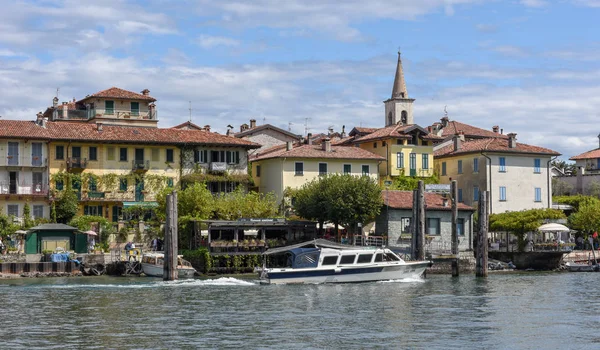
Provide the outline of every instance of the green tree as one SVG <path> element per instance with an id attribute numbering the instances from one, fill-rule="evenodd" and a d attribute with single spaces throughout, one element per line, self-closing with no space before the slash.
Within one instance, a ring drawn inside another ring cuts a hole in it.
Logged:
<path id="1" fill-rule="evenodd" d="M 66 188 L 58 194 L 58 197 L 54 204 L 55 208 L 56 221 L 62 223 L 67 223 L 77 214 L 78 210 L 78 199 L 76 193 L 72 189 Z"/>
<path id="2" fill-rule="evenodd" d="M 600 206 L 600 200 L 594 197 L 582 195 L 578 195 L 574 196 L 553 196 L 553 202 L 555 203 L 562 204 L 566 204 L 572 206 L 575 212 L 579 210 L 579 208 L 583 206 L 590 205 Z"/>
<path id="3" fill-rule="evenodd" d="M 489 220 L 489 225 L 490 231 L 502 231 L 509 232 L 516 236 L 518 240 L 518 250 L 523 252 L 526 244 L 524 237 L 527 232 L 535 231 L 542 224 L 545 219 L 561 219 L 566 218 L 565 214 L 560 210 L 550 209 L 534 209 L 501 213 L 497 214 L 491 214 Z"/>
<path id="4" fill-rule="evenodd" d="M 591 233 L 596 231 L 600 231 L 600 205 L 597 203 L 587 203 L 580 206 L 577 211 L 569 216 L 569 222 L 572 227 L 577 230 L 583 233 Z"/>
<path id="5" fill-rule="evenodd" d="M 25 203 L 23 211 L 23 219 L 22 228 L 24 229 L 28 229 L 34 226 L 35 223 L 31 216 L 31 211 L 30 207 L 28 203 Z"/>
<path id="6" fill-rule="evenodd" d="M 416 190 L 418 187 L 418 182 L 422 180 L 426 184 L 439 184 L 439 179 L 434 175 L 430 177 L 421 177 L 407 176 L 403 175 L 394 178 L 392 184 L 389 188 L 391 190 Z"/>
<path id="7" fill-rule="evenodd" d="M 241 186 L 234 191 L 215 198 L 214 219 L 235 220 L 241 218 L 267 218 L 276 216 L 278 211 L 278 207 L 273 193 L 261 194 L 253 191 L 246 193 Z"/>

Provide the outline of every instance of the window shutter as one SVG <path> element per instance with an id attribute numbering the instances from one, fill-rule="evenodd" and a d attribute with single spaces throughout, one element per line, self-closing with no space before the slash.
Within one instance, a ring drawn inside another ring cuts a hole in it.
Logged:
<path id="1" fill-rule="evenodd" d="M 203 150 L 203 158 L 202 163 L 206 163 L 208 158 L 208 152 L 207 150 Z"/>
<path id="2" fill-rule="evenodd" d="M 235 163 L 238 164 L 240 163 L 240 160 L 239 151 L 235 151 Z"/>
<path id="3" fill-rule="evenodd" d="M 194 163 L 199 163 L 200 161 L 200 152 L 198 150 L 194 150 Z"/>
<path id="4" fill-rule="evenodd" d="M 232 162 L 231 155 L 232 155 L 230 151 L 227 151 L 226 154 L 226 162 L 227 164 L 231 164 Z"/>

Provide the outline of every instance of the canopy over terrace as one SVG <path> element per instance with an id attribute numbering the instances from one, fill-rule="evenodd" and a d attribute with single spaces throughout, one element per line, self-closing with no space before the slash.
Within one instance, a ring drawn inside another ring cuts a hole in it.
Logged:
<path id="1" fill-rule="evenodd" d="M 251 218 L 231 221 L 223 220 L 211 220 L 195 221 L 194 234 L 197 239 L 201 236 L 201 230 L 207 229 L 208 233 L 207 237 L 209 247 L 212 240 L 232 240 L 239 241 L 247 237 L 259 239 L 265 241 L 268 239 L 283 239 L 290 242 L 312 239 L 316 238 L 317 228 L 317 223 L 310 221 L 290 221 L 282 218 L 264 219 L 256 219 Z"/>

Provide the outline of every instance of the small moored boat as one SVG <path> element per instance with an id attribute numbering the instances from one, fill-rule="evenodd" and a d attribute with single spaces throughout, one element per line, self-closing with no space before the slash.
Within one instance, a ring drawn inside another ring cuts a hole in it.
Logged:
<path id="1" fill-rule="evenodd" d="M 164 269 L 164 252 L 149 252 L 143 254 L 141 264 L 143 273 L 148 276 L 155 277 L 163 277 Z M 195 275 L 196 271 L 189 262 L 183 259 L 181 255 L 178 255 L 178 261 L 177 270 L 179 278 L 191 278 Z"/>
<path id="2" fill-rule="evenodd" d="M 393 280 L 420 277 L 428 266 L 432 265 L 432 261 L 423 261 L 407 262 L 402 259 L 390 249 L 377 247 L 366 247 L 342 245 L 319 239 L 291 246 L 270 249 L 264 253 L 265 257 L 271 255 L 270 261 L 279 266 L 258 268 L 261 283 L 265 284 L 342 283 Z"/>

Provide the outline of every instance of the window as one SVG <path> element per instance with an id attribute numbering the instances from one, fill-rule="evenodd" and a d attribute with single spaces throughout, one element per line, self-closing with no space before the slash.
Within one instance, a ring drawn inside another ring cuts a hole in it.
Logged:
<path id="1" fill-rule="evenodd" d="M 381 253 L 379 253 L 375 255 L 375 259 L 374 262 L 383 262 L 383 254 Z"/>
<path id="2" fill-rule="evenodd" d="M 106 102 L 105 100 L 105 114 L 108 115 L 113 115 L 114 113 L 114 101 L 107 100 Z"/>
<path id="3" fill-rule="evenodd" d="M 458 174 L 462 174 L 463 172 L 463 165 L 462 160 L 458 160 L 458 165 L 457 163 L 458 170 Z"/>
<path id="4" fill-rule="evenodd" d="M 398 146 L 399 145 L 403 145 L 404 144 L 403 140 L 399 139 L 397 141 Z"/>
<path id="5" fill-rule="evenodd" d="M 539 159 L 534 159 L 534 173 L 539 174 L 541 173 L 541 160 Z"/>
<path id="6" fill-rule="evenodd" d="M 500 186 L 499 191 L 499 200 L 502 201 L 506 201 L 506 187 L 504 186 Z"/>
<path id="7" fill-rule="evenodd" d="M 499 157 L 499 172 L 506 172 L 506 161 L 505 157 Z"/>
<path id="8" fill-rule="evenodd" d="M 119 185 L 119 190 L 122 191 L 127 191 L 128 189 L 128 182 L 127 178 L 120 178 Z"/>
<path id="9" fill-rule="evenodd" d="M 387 145 L 386 142 L 387 141 L 382 141 L 382 147 L 385 147 Z"/>
<path id="10" fill-rule="evenodd" d="M 429 155 L 425 153 L 423 154 L 422 155 L 422 169 L 429 169 Z"/>
<path id="11" fill-rule="evenodd" d="M 107 160 L 112 161 L 116 160 L 115 159 L 115 148 L 113 147 L 108 147 L 107 150 Z"/>
<path id="12" fill-rule="evenodd" d="M 127 148 L 120 148 L 120 161 L 127 161 L 128 159 Z"/>
<path id="13" fill-rule="evenodd" d="M 8 205 L 7 206 L 7 213 L 10 218 L 10 216 L 19 217 L 19 208 L 18 204 L 10 204 Z"/>
<path id="14" fill-rule="evenodd" d="M 89 160 L 92 161 L 97 161 L 97 147 L 89 147 Z"/>
<path id="15" fill-rule="evenodd" d="M 358 254 L 357 264 L 371 263 L 369 262 L 371 262 L 373 258 L 373 254 L 360 254 L 359 256 Z"/>
<path id="16" fill-rule="evenodd" d="M 103 212 L 102 208 L 104 208 L 100 205 L 96 206 L 90 206 L 86 205 L 85 207 L 84 205 L 84 215 L 99 216 L 103 216 Z"/>
<path id="17" fill-rule="evenodd" d="M 64 184 L 62 180 L 57 180 L 56 183 L 56 190 L 63 190 L 64 186 Z"/>
<path id="18" fill-rule="evenodd" d="M 168 179 L 167 177 L 167 186 L 172 188 L 173 186 L 174 188 L 174 182 L 173 178 L 169 177 Z"/>
<path id="19" fill-rule="evenodd" d="M 223 149 L 223 151 L 211 151 L 211 162 L 226 162 L 226 153 Z"/>
<path id="20" fill-rule="evenodd" d="M 365 176 L 369 176 L 370 172 L 369 165 L 362 165 L 362 175 Z"/>
<path id="21" fill-rule="evenodd" d="M 337 264 L 338 256 L 327 256 L 323 258 L 322 265 L 335 265 Z"/>
<path id="22" fill-rule="evenodd" d="M 197 163 L 206 163 L 207 161 L 208 155 L 208 151 L 206 150 L 194 150 L 194 162 Z"/>
<path id="23" fill-rule="evenodd" d="M 319 175 L 327 175 L 327 163 L 319 163 L 318 167 L 319 169 Z"/>
<path id="24" fill-rule="evenodd" d="M 42 205 L 33 205 L 33 217 L 36 219 L 43 218 L 44 216 L 44 206 Z"/>
<path id="25" fill-rule="evenodd" d="M 404 154 L 402 152 L 398 152 L 397 155 L 397 168 L 404 168 Z"/>
<path id="26" fill-rule="evenodd" d="M 167 149 L 166 152 L 166 162 L 171 163 L 175 162 L 174 161 L 174 150 L 172 149 Z"/>
<path id="27" fill-rule="evenodd" d="M 227 151 L 226 154 L 226 162 L 229 164 L 239 164 L 239 151 Z"/>
<path id="28" fill-rule="evenodd" d="M 341 257 L 340 264 L 354 264 L 355 256 L 356 255 L 344 255 Z"/>
<path id="29" fill-rule="evenodd" d="M 256 167 L 256 176 L 259 177 L 261 176 L 261 167 L 262 166 L 258 165 Z"/>
<path id="30" fill-rule="evenodd" d="M 458 189 L 458 202 L 461 203 L 463 202 L 463 193 L 462 189 Z"/>
<path id="31" fill-rule="evenodd" d="M 151 159 L 153 162 L 157 162 L 160 161 L 160 150 L 156 148 L 152 148 L 154 149 L 151 149 Z"/>
<path id="32" fill-rule="evenodd" d="M 411 233 L 411 218 L 409 217 L 402 217 L 401 220 L 401 233 Z"/>
<path id="33" fill-rule="evenodd" d="M 442 168 L 441 172 L 442 174 L 440 175 L 445 176 L 446 176 L 446 162 L 442 162 Z"/>
<path id="34" fill-rule="evenodd" d="M 473 201 L 478 201 L 479 199 L 479 188 L 478 186 L 474 186 L 473 189 Z"/>
<path id="35" fill-rule="evenodd" d="M 427 218 L 426 225 L 426 231 L 427 235 L 439 235 L 440 233 L 440 219 L 438 218 Z"/>
<path id="36" fill-rule="evenodd" d="M 60 145 L 60 146 L 57 145 L 55 149 L 56 152 L 55 156 L 56 160 L 64 160 L 64 146 Z"/>
<path id="37" fill-rule="evenodd" d="M 373 144 L 373 148 L 377 148 L 377 142 L 376 142 L 374 143 Z"/>
<path id="38" fill-rule="evenodd" d="M 295 175 L 300 176 L 304 175 L 303 174 L 303 163 L 301 162 L 296 162 L 295 165 Z"/>
<path id="39" fill-rule="evenodd" d="M 96 192 L 97 190 L 97 186 L 96 179 L 94 177 L 90 177 L 88 183 L 88 190 L 92 192 Z"/>
<path id="40" fill-rule="evenodd" d="M 542 200 L 542 193 L 541 188 L 535 188 L 535 202 L 541 202 Z"/>
<path id="41" fill-rule="evenodd" d="M 351 164 L 344 164 L 343 167 L 343 173 L 346 174 L 351 174 Z"/>
<path id="42" fill-rule="evenodd" d="M 131 116 L 139 116 L 139 102 L 131 102 Z"/>
<path id="43" fill-rule="evenodd" d="M 466 235 L 465 234 L 465 223 L 464 218 L 458 218 L 457 221 L 457 235 L 462 236 Z"/>
<path id="44" fill-rule="evenodd" d="M 473 171 L 474 173 L 478 173 L 479 172 L 478 159 L 479 158 L 474 158 L 473 161 Z"/>

